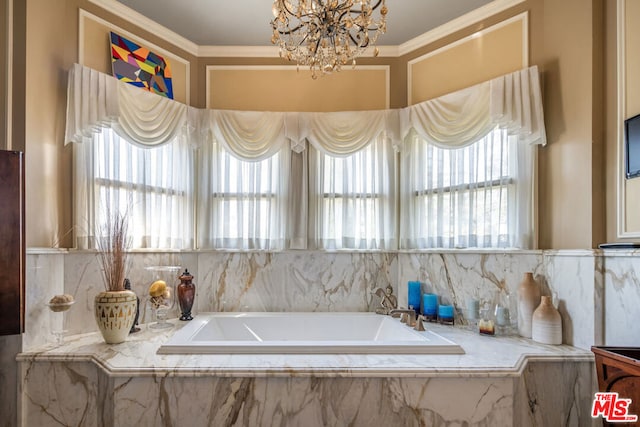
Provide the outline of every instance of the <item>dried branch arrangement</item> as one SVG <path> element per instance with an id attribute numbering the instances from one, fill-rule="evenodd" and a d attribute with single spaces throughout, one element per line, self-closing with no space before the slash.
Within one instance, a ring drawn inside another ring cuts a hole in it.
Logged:
<path id="1" fill-rule="evenodd" d="M 124 281 L 128 264 L 128 255 L 127 250 L 130 245 L 130 240 L 128 236 L 128 223 L 126 215 L 108 212 L 106 216 L 106 221 L 101 228 L 101 232 L 97 240 L 97 248 L 99 252 L 99 259 L 102 269 L 104 284 L 107 291 L 124 291 Z"/>

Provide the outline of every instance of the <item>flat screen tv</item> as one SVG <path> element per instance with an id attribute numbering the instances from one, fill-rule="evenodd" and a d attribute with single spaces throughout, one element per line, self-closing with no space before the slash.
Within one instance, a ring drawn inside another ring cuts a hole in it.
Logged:
<path id="1" fill-rule="evenodd" d="M 625 152 L 626 174 L 626 178 L 632 178 L 640 176 L 640 115 L 636 115 L 636 116 L 626 119 L 624 123 L 625 135 Z"/>

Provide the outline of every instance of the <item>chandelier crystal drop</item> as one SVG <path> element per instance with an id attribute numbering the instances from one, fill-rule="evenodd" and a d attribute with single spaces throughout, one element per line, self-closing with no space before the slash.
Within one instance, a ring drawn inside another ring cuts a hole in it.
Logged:
<path id="1" fill-rule="evenodd" d="M 373 56 L 377 56 L 379 52 L 375 45 L 379 35 L 386 33 L 386 16 L 388 11 L 384 0 L 274 0 L 272 9 L 274 18 L 271 22 L 273 30 L 271 42 L 280 47 L 280 56 L 303 66 L 309 66 L 314 80 L 318 76 L 341 70 L 342 66 L 351 63 L 355 68 L 355 58 L 359 57 L 367 48 L 373 47 Z"/>

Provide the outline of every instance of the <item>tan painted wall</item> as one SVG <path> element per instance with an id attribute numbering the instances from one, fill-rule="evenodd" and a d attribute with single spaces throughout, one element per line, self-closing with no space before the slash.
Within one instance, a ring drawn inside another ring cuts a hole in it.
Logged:
<path id="1" fill-rule="evenodd" d="M 606 240 L 612 242 L 617 240 L 617 212 L 618 208 L 617 199 L 618 164 L 617 141 L 617 77 L 617 54 L 616 50 L 617 44 L 617 9 L 615 1 L 607 1 L 605 12 L 605 82 L 606 86 L 605 107 L 605 133 L 606 149 L 605 153 L 606 183 Z"/>
<path id="2" fill-rule="evenodd" d="M 604 154 L 604 119 L 603 34 L 604 20 L 602 0 L 567 0 L 560 2 L 553 0 L 530 0 L 518 6 L 429 45 L 407 56 L 410 60 L 437 50 L 525 11 L 529 11 L 529 65 L 538 65 L 542 74 L 543 93 L 548 142 L 547 147 L 539 149 L 538 186 L 538 240 L 540 248 L 590 248 L 606 240 Z M 441 91 L 445 92 L 474 83 L 477 73 L 491 74 L 492 63 L 459 66 L 455 69 L 467 69 L 466 74 L 451 74 L 459 82 Z M 465 63 L 458 57 L 467 56 L 472 63 L 477 57 L 472 51 L 474 47 L 471 41 L 457 56 L 455 50 L 449 50 L 450 58 L 441 59 L 448 64 Z M 439 94 L 437 86 L 431 91 L 416 86 L 414 94 L 420 100 Z M 442 67 L 441 76 L 425 78 L 442 80 L 451 64 Z M 510 58 L 516 59 L 518 49 L 515 42 L 510 49 Z M 482 48 L 490 50 L 502 40 L 494 40 Z M 425 76 L 436 67 L 426 67 Z"/>
<path id="3" fill-rule="evenodd" d="M 313 80 L 308 70 L 296 71 L 296 67 L 263 66 L 261 67 L 238 67 L 210 68 L 207 73 L 208 93 L 207 107 L 217 109 L 260 111 L 318 111 L 322 112 L 388 109 L 388 69 L 371 69 L 361 66 L 354 70 L 349 69 Z"/>
<path id="4" fill-rule="evenodd" d="M 593 45 L 592 50 L 593 54 L 592 65 L 593 74 L 592 83 L 593 96 L 592 109 L 592 162 L 591 166 L 592 180 L 592 247 L 607 241 L 606 229 L 606 145 L 605 92 L 606 88 L 605 81 L 605 4 L 606 0 L 594 0 L 593 4 L 592 19 L 592 37 Z"/>
<path id="5" fill-rule="evenodd" d="M 206 90 L 206 85 L 210 75 L 210 67 L 232 67 L 236 68 L 247 67 L 277 67 L 288 68 L 293 65 L 289 62 L 278 58 L 221 58 L 203 57 L 198 59 L 197 72 L 197 85 L 201 86 L 203 90 L 199 91 L 192 104 L 200 108 L 205 108 L 210 97 L 210 93 Z M 358 58 L 356 71 L 364 68 L 360 66 L 388 67 L 389 81 L 389 108 L 400 108 L 406 106 L 406 62 L 396 58 Z M 314 91 L 314 87 L 326 85 L 321 80 L 332 81 L 336 75 L 338 80 L 344 79 L 338 74 L 313 81 L 309 76 L 308 80 L 302 77 L 306 71 L 301 69 L 300 74 L 295 73 L 294 80 L 300 80 L 301 84 L 305 87 L 304 91 Z M 290 105 L 294 102 L 304 105 L 309 102 L 294 100 L 295 94 L 284 94 L 290 99 L 284 103 Z M 251 99 L 246 99 L 232 102 L 239 102 L 246 106 L 252 106 Z M 234 88 L 228 89 L 222 88 L 232 93 Z M 258 92 L 263 92 L 265 88 L 259 88 Z M 350 67 L 342 71 L 351 71 Z M 348 109 L 341 106 L 340 110 Z M 229 92 L 224 96 L 229 98 Z M 259 109 L 257 103 L 255 109 Z M 226 106 L 230 104 L 225 101 Z"/>
<path id="6" fill-rule="evenodd" d="M 25 23 L 19 23 L 15 31 L 18 36 L 16 44 L 21 52 L 20 43 L 26 43 L 26 72 L 21 72 L 19 60 L 16 69 L 18 94 L 13 106 L 14 122 L 14 132 L 20 140 L 20 133 L 24 131 L 27 189 L 26 206 L 27 244 L 30 247 L 71 246 L 72 219 L 71 147 L 62 145 L 65 121 L 67 72 L 74 62 L 78 62 L 78 33 L 79 7 L 84 9 L 162 48 L 195 64 L 195 58 L 145 30 L 138 28 L 118 17 L 110 14 L 85 0 L 67 0 L 63 2 L 44 0 L 30 0 L 26 2 Z M 28 80 L 24 95 L 19 95 L 21 73 Z M 196 97 L 197 84 L 191 84 L 190 92 L 192 99 Z M 194 82 L 196 74 L 192 65 L 189 76 L 190 82 Z M 24 114 L 24 123 L 20 124 L 21 114 Z M 104 48 L 108 55 L 108 43 Z M 64 35 L 64 37 L 55 37 L 51 35 Z M 15 2 L 22 7 L 23 2 Z"/>
<path id="7" fill-rule="evenodd" d="M 66 56 L 72 54 L 71 49 L 77 24 L 58 3 L 44 0 L 29 0 L 27 4 L 27 44 L 26 79 L 28 83 L 26 90 L 26 117 L 25 146 L 27 194 L 26 198 L 27 226 L 27 246 L 53 246 L 57 237 L 65 233 L 62 229 L 64 212 L 70 200 L 70 187 L 65 184 L 65 170 L 61 167 L 65 162 L 65 152 L 62 148 L 62 137 L 65 120 L 65 70 L 72 64 Z M 50 36 L 54 34 L 62 34 L 62 28 L 71 40 L 70 44 L 60 43 L 60 38 Z"/>
<path id="8" fill-rule="evenodd" d="M 538 65 L 542 74 L 543 94 L 548 142 L 547 147 L 539 149 L 538 186 L 538 240 L 540 248 L 591 248 L 605 240 L 604 141 L 603 106 L 604 93 L 603 80 L 603 4 L 601 0 L 567 0 L 560 2 L 553 0 L 529 0 L 520 5 L 431 44 L 407 56 L 408 61 L 456 42 L 478 31 L 505 20 L 525 11 L 529 11 L 529 65 Z M 472 69 L 466 74 L 456 75 L 456 80 L 472 82 L 478 72 L 477 67 Z M 421 99 L 432 95 L 417 94 Z"/>
<path id="9" fill-rule="evenodd" d="M 593 30 L 594 22 L 601 18 L 601 12 L 594 13 L 593 5 L 600 1 L 568 0 L 559 2 L 554 0 L 539 0 L 531 3 L 531 22 L 532 26 L 531 53 L 532 64 L 538 64 L 543 74 L 543 93 L 548 146 L 539 152 L 539 247 L 544 248 L 589 248 L 605 239 L 603 218 L 599 214 L 594 216 L 593 204 L 603 205 L 602 195 L 596 192 L 604 178 L 603 167 L 599 172 L 592 169 L 594 145 L 602 143 L 602 129 L 594 130 L 598 122 L 594 117 L 601 106 L 594 105 L 594 99 L 599 100 L 597 93 L 603 85 L 601 81 L 594 86 L 594 79 L 598 78 L 598 71 L 593 68 L 598 55 L 594 55 Z"/>
<path id="10" fill-rule="evenodd" d="M 497 24 L 451 45 L 446 46 L 413 61 L 408 65 L 410 76 L 410 104 L 414 104 L 480 83 L 505 74 L 519 70 L 527 66 L 526 49 L 525 41 L 527 37 L 525 25 L 523 20 L 518 20 L 505 25 Z"/>
<path id="11" fill-rule="evenodd" d="M 518 6 L 455 33 L 399 58 L 364 58 L 358 62 L 363 65 L 390 64 L 390 108 L 407 106 L 407 62 L 468 36 L 477 31 L 528 10 L 530 31 L 530 65 L 537 64 L 543 73 L 543 92 L 549 145 L 540 151 L 539 194 L 540 246 L 544 248 L 587 248 L 604 239 L 604 225 L 598 210 L 603 194 L 599 189 L 605 172 L 594 159 L 602 148 L 602 126 L 598 120 L 601 82 L 598 67 L 598 43 L 593 41 L 602 13 L 597 10 L 603 0 L 563 0 L 528 0 Z M 138 28 L 84 0 L 66 0 L 64 8 L 49 0 L 28 0 L 25 27 L 15 33 L 25 32 L 28 57 L 26 95 L 14 101 L 14 122 L 19 124 L 21 111 L 25 113 L 25 122 L 15 132 L 26 132 L 28 190 L 27 207 L 27 242 L 29 246 L 49 246 L 61 241 L 64 247 L 70 241 L 65 235 L 71 228 L 71 206 L 70 149 L 62 146 L 66 81 L 66 71 L 77 58 L 78 6 L 136 35 L 188 60 L 191 64 L 191 104 L 202 108 L 206 103 L 206 65 L 286 65 L 282 60 L 267 58 L 196 58 L 143 29 Z M 62 43 L 50 34 L 64 34 L 66 42 Z"/>
<path id="12" fill-rule="evenodd" d="M 640 1 L 625 1 L 625 26 L 624 30 L 625 46 L 624 56 L 625 68 L 625 102 L 622 120 L 640 114 L 640 27 L 638 23 L 640 16 Z M 622 179 L 622 196 L 625 200 L 625 216 L 624 231 L 632 233 L 640 233 L 640 178 Z M 619 143 L 622 147 L 623 142 L 622 138 Z"/>
<path id="13" fill-rule="evenodd" d="M 8 10 L 9 6 L 8 0 L 0 0 L 0 86 L 0 149 L 7 149 L 9 144 L 6 139 L 8 111 L 7 99 L 8 69 L 9 65 L 8 56 L 8 46 L 6 41 L 8 40 L 9 22 Z"/>

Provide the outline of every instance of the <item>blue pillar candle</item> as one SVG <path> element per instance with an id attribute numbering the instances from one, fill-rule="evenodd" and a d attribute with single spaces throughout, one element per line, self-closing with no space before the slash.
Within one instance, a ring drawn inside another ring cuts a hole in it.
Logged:
<path id="1" fill-rule="evenodd" d="M 440 323 L 453 325 L 454 321 L 454 307 L 451 305 L 440 305 L 438 308 L 438 319 Z"/>
<path id="2" fill-rule="evenodd" d="M 423 302 L 423 313 L 428 321 L 437 321 L 438 299 L 437 295 L 433 294 L 425 294 L 422 296 Z"/>
<path id="3" fill-rule="evenodd" d="M 418 281 L 408 281 L 408 308 L 412 308 L 418 312 L 420 311 L 421 287 L 421 283 Z"/>

